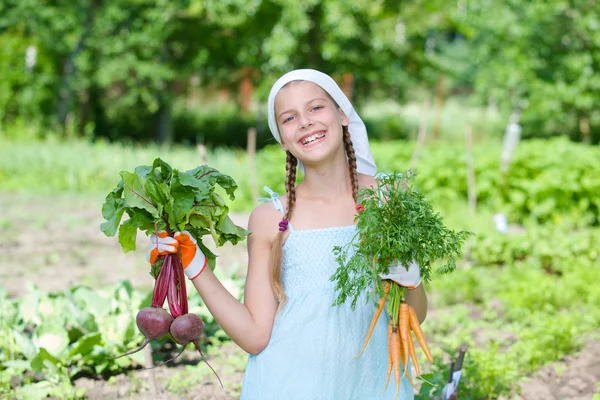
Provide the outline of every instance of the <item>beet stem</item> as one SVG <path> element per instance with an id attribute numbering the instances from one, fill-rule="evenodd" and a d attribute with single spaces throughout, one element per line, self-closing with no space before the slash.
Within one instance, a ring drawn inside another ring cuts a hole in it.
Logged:
<path id="1" fill-rule="evenodd" d="M 164 303 L 167 296 L 166 275 L 169 273 L 166 269 L 166 265 L 167 261 L 166 258 L 163 258 L 163 263 L 160 270 L 159 274 L 156 279 L 152 299 L 152 306 L 154 307 L 161 308 Z"/>
<path id="2" fill-rule="evenodd" d="M 167 298 L 172 316 L 175 318 L 179 317 L 181 314 L 181 309 L 177 301 L 176 279 L 177 279 L 175 272 L 173 259 L 173 255 L 167 255 L 168 259 L 168 274 L 167 278 L 168 282 L 168 287 Z"/>
<path id="3" fill-rule="evenodd" d="M 180 302 L 179 302 L 183 316 L 188 313 L 187 291 L 185 277 L 183 270 L 182 260 L 179 254 L 175 257 L 174 267 L 177 273 L 179 288 L 179 298 Z"/>

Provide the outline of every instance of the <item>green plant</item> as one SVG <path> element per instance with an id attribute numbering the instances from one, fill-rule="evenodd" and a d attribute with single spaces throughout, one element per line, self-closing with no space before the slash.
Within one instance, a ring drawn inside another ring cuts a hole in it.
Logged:
<path id="1" fill-rule="evenodd" d="M 381 174 L 376 177 L 377 187 L 373 188 L 368 187 L 360 189 L 358 199 L 359 211 L 355 219 L 358 228 L 355 238 L 343 247 L 337 245 L 333 250 L 339 266 L 331 280 L 336 283 L 338 294 L 334 304 L 339 305 L 350 299 L 353 309 L 359 297 L 375 286 L 380 297 L 384 295 L 379 274 L 386 274 L 391 264 L 409 265 L 413 261 L 419 265 L 421 277 L 425 283 L 431 279 L 431 266 L 436 260 L 444 259 L 445 263 L 436 272 L 447 273 L 454 271 L 456 259 L 461 255 L 463 242 L 473 233 L 464 231 L 454 232 L 446 227 L 440 214 L 435 211 L 425 196 L 414 188 L 414 173 L 410 170 L 404 173 Z M 390 310 L 390 315 L 394 316 L 398 314 L 397 310 Z"/>
<path id="2" fill-rule="evenodd" d="M 139 344 L 139 339 L 135 322 L 135 310 L 150 304 L 150 295 L 134 290 L 129 281 L 122 281 L 113 287 L 93 290 L 84 286 L 75 286 L 62 292 L 45 294 L 32 285 L 26 295 L 18 299 L 10 299 L 6 291 L 0 288 L 0 395 L 7 396 L 12 392 L 37 393 L 34 398 L 44 397 L 43 393 L 60 398 L 81 397 L 81 391 L 74 391 L 72 380 L 79 376 L 108 377 L 125 372 L 134 367 L 144 364 L 143 356 L 139 354 L 119 359 L 109 359 Z M 201 315 L 206 323 L 202 343 L 203 347 L 228 341 L 227 337 L 214 320 L 198 296 L 193 296 L 189 302 L 190 312 Z M 156 358 L 161 361 L 168 355 L 167 340 L 157 340 L 152 347 Z M 243 280 L 234 276 L 227 276 L 217 270 L 217 275 L 235 287 L 239 297 L 243 291 Z"/>
<path id="3" fill-rule="evenodd" d="M 215 190 L 219 187 L 225 191 L 231 200 L 235 199 L 236 182 L 230 177 L 207 165 L 203 165 L 185 172 L 174 169 L 158 157 L 151 166 L 145 165 L 137 166 L 133 173 L 126 171 L 120 173 L 121 179 L 115 188 L 106 196 L 106 200 L 102 208 L 102 214 L 106 221 L 101 226 L 101 230 L 108 236 L 113 236 L 118 232 L 119 242 L 125 252 L 135 249 L 136 236 L 138 229 L 149 235 L 154 232 L 166 231 L 170 234 L 187 230 L 198 242 L 198 246 L 208 258 L 210 267 L 214 270 L 216 257 L 202 242 L 202 236 L 210 235 L 217 245 L 221 246 L 227 242 L 236 244 L 248 235 L 248 231 L 233 224 L 228 214 L 229 210 L 224 200 Z M 152 274 L 156 278 L 162 263 L 162 259 L 153 266 Z M 128 219 L 121 223 L 124 214 L 128 215 Z"/>
<path id="4" fill-rule="evenodd" d="M 244 151 L 216 148 L 207 152 L 207 160 L 202 160 L 192 147 L 174 146 L 167 148 L 151 145 L 113 144 L 101 141 L 61 140 L 49 135 L 45 140 L 10 140 L 0 137 L 0 184 L 3 190 L 42 193 L 54 196 L 64 193 L 84 195 L 97 201 L 114 186 L 114 176 L 123 170 L 131 170 L 146 160 L 160 157 L 175 168 L 182 170 L 192 169 L 205 162 L 232 177 L 239 185 L 235 202 L 228 204 L 232 211 L 250 211 L 256 204 L 254 191 L 266 185 L 280 193 L 284 193 L 285 171 L 285 154 L 278 145 L 268 145 L 256 154 L 256 178 L 248 167 L 247 155 Z M 515 152 L 512 164 L 505 174 L 500 171 L 500 141 L 488 140 L 476 144 L 473 149 L 476 184 L 477 215 L 468 218 L 478 218 L 484 224 L 482 217 L 504 212 L 511 224 L 529 224 L 568 223 L 575 226 L 598 226 L 600 208 L 597 194 L 600 190 L 600 149 L 560 139 L 522 141 Z M 425 145 L 413 169 L 419 174 L 418 190 L 426 195 L 435 207 L 452 217 L 456 207 L 466 203 L 468 188 L 464 145 L 450 142 L 432 142 Z M 400 141 L 380 142 L 372 141 L 371 145 L 379 170 L 385 172 L 406 170 L 414 149 L 414 142 Z M 253 178 L 257 187 L 252 188 Z"/>
<path id="5" fill-rule="evenodd" d="M 501 265 L 474 262 L 458 264 L 456 273 L 442 276 L 430 283 L 427 291 L 431 294 L 436 315 L 425 322 L 430 340 L 436 348 L 455 349 L 464 341 L 469 344 L 461 382 L 460 397 L 467 399 L 496 398 L 500 395 L 508 395 L 516 390 L 515 382 L 539 368 L 581 348 L 583 333 L 594 331 L 600 323 L 600 312 L 597 307 L 600 297 L 600 270 L 593 240 L 585 239 L 597 237 L 598 229 L 570 231 L 565 227 L 555 230 L 550 227 L 541 235 L 539 227 L 524 235 L 531 235 L 531 240 L 523 240 L 523 234 L 507 237 L 503 235 L 490 235 L 485 239 L 486 247 L 481 252 L 494 248 L 496 240 L 506 246 L 502 253 L 508 255 Z M 548 247 L 564 249 L 563 254 L 552 261 L 553 269 L 545 269 Z M 510 254 L 527 254 L 525 258 L 513 258 Z M 432 374 L 443 368 L 433 366 Z M 438 353 L 436 359 L 443 357 Z"/>

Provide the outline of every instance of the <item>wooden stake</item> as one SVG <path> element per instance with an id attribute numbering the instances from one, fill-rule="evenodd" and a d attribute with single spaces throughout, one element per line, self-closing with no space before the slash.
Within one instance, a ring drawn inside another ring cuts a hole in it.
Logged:
<path id="1" fill-rule="evenodd" d="M 430 101 L 428 97 L 424 102 L 422 108 L 420 121 L 416 144 L 413 153 L 409 162 L 409 168 L 413 169 L 417 162 L 420 155 L 422 149 L 424 145 L 427 134 L 427 126 L 429 110 L 430 106 Z"/>
<path id="2" fill-rule="evenodd" d="M 459 352 L 455 366 L 456 371 L 457 370 L 461 370 L 464 359 L 465 354 L 468 348 L 468 346 L 466 343 L 462 343 L 459 349 Z"/>
<path id="3" fill-rule="evenodd" d="M 146 371 L 152 396 L 152 398 L 156 398 L 158 393 L 157 388 L 156 379 L 154 371 L 154 366 L 152 356 L 152 348 L 149 343 L 144 349 L 144 359 Z"/>
<path id="4" fill-rule="evenodd" d="M 590 128 L 589 119 L 585 117 L 580 117 L 579 122 L 579 127 L 581 134 L 583 144 L 584 143 L 589 144 L 591 143 L 590 132 Z"/>
<path id="5" fill-rule="evenodd" d="M 476 184 L 474 166 L 472 152 L 472 127 L 469 123 L 466 128 L 465 133 L 465 147 L 467 170 L 468 199 L 468 203 L 471 210 L 475 213 L 477 204 L 476 193 Z"/>
<path id="6" fill-rule="evenodd" d="M 436 89 L 436 114 L 434 122 L 433 131 L 433 139 L 435 140 L 439 139 L 443 107 L 444 105 L 444 94 L 445 90 L 444 86 L 445 82 L 445 73 L 440 72 L 438 78 Z"/>
<path id="7" fill-rule="evenodd" d="M 201 162 L 202 165 L 207 165 L 208 163 L 207 151 L 205 146 L 203 144 L 199 143 L 198 145 L 197 143 L 197 149 Z"/>

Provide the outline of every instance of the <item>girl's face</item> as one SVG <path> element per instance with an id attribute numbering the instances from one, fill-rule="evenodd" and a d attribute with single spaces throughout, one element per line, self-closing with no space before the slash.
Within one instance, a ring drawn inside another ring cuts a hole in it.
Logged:
<path id="1" fill-rule="evenodd" d="M 343 112 L 319 85 L 307 81 L 293 81 L 280 90 L 275 99 L 275 116 L 279 128 L 283 150 L 291 152 L 297 158 L 307 164 L 313 164 L 330 157 L 342 148 L 342 125 L 348 125 L 349 121 Z"/>

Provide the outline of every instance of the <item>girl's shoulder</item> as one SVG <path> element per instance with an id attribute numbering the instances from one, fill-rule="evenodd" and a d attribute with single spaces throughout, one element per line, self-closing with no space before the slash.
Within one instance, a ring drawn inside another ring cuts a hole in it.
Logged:
<path id="1" fill-rule="evenodd" d="M 367 175 L 359 173 L 358 176 L 358 180 L 359 188 L 366 187 L 376 188 L 377 184 L 376 180 L 374 176 Z"/>
<path id="2" fill-rule="evenodd" d="M 248 228 L 254 236 L 254 238 L 260 238 L 272 242 L 279 232 L 279 224 L 283 217 L 282 213 L 278 208 L 277 199 L 284 208 L 287 203 L 287 195 L 283 195 L 277 198 L 264 198 L 259 200 L 265 201 L 264 202 L 255 207 L 250 214 L 248 224 Z"/>

